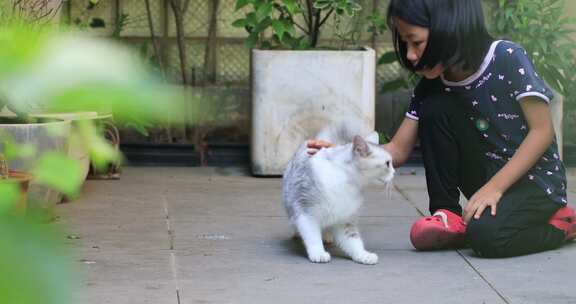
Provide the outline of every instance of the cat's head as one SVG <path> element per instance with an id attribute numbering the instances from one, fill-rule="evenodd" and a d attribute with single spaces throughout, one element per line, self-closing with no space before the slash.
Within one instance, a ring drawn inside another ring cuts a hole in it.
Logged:
<path id="1" fill-rule="evenodd" d="M 395 171 L 393 167 L 392 156 L 383 147 L 378 144 L 378 133 L 372 132 L 370 135 L 364 138 L 360 136 L 354 136 L 352 144 L 353 161 L 361 174 L 369 181 L 378 181 L 386 183 L 390 182 L 392 180 Z"/>

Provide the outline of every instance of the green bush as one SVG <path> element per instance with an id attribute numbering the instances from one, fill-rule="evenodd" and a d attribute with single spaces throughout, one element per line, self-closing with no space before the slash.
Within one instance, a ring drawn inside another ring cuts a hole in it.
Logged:
<path id="1" fill-rule="evenodd" d="M 77 33 L 59 31 L 49 27 L 29 26 L 25 23 L 3 23 L 0 27 L 0 79 L 0 92 L 4 102 L 14 109 L 26 110 L 38 106 L 48 112 L 65 112 L 98 110 L 111 111 L 119 122 L 130 122 L 144 128 L 149 125 L 172 121 L 182 112 L 182 92 L 163 84 L 155 77 L 137 60 L 137 56 L 118 44 L 104 39 L 89 38 Z M 0 298 L 2 303 L 21 304 L 70 304 L 72 289 L 77 281 L 72 273 L 73 263 L 62 247 L 63 233 L 51 231 L 50 227 L 36 223 L 30 218 L 23 218 L 10 212 L 20 196 L 19 186 L 15 183 L 0 183 L 0 268 L 2 272 L 0 279 Z M 40 156 L 32 171 L 37 181 L 69 196 L 78 195 L 82 181 L 77 161 L 62 153 L 46 153 Z M 95 167 L 101 167 L 118 158 L 118 153 L 104 138 L 90 121 L 79 121 L 78 131 Z M 0 134 L 1 152 L 8 160 L 26 153 L 36 153 L 34 147 L 15 143 L 7 134 Z"/>

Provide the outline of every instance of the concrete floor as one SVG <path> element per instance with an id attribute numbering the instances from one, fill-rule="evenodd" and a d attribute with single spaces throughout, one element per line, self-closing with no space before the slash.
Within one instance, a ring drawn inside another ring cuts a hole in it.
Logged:
<path id="1" fill-rule="evenodd" d="M 360 223 L 367 247 L 379 255 L 380 263 L 374 266 L 360 265 L 340 256 L 332 247 L 333 259 L 330 264 L 311 264 L 305 258 L 302 245 L 290 239 L 291 234 L 280 200 L 281 180 L 277 178 L 252 178 L 241 169 L 195 168 L 125 168 L 122 178 L 116 181 L 88 181 L 79 201 L 57 206 L 56 211 L 71 237 L 66 242 L 73 249 L 84 278 L 75 303 L 89 304 L 240 303 L 315 303 L 539 303 L 576 303 L 575 271 L 576 267 L 576 243 L 549 252 L 514 258 L 490 260 L 475 257 L 470 250 L 429 252 L 424 253 L 413 250 L 408 238 L 411 223 L 427 210 L 427 196 L 422 168 L 402 168 L 395 180 L 396 189 L 389 200 L 382 189 L 374 188 L 370 190 Z M 570 177 L 570 202 L 576 200 L 576 177 Z"/>

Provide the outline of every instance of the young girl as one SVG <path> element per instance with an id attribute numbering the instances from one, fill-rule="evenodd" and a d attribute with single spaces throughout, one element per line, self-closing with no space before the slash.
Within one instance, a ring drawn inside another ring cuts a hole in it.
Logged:
<path id="1" fill-rule="evenodd" d="M 560 159 L 548 105 L 554 93 L 538 76 L 525 50 L 513 42 L 493 39 L 486 30 L 480 0 L 390 0 L 387 16 L 397 56 L 402 66 L 423 76 L 415 89 L 406 117 L 392 140 L 384 147 L 393 155 L 395 167 L 407 161 L 418 137 L 422 148 L 429 198 L 429 208 L 432 216 L 423 218 L 414 223 L 411 232 L 411 241 L 418 250 L 425 250 L 460 247 L 467 241 L 478 255 L 486 257 L 509 257 L 553 249 L 576 237 L 576 214 L 567 205 L 565 169 Z M 331 144 L 311 140 L 308 145 L 313 151 Z M 459 203 L 460 191 L 468 198 L 468 203 L 463 211 Z"/>

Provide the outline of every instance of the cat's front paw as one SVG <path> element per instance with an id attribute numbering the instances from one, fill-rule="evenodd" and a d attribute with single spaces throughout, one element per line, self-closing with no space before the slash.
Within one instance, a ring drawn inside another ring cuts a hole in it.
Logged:
<path id="1" fill-rule="evenodd" d="M 357 262 L 357 263 L 369 265 L 373 265 L 378 263 L 378 257 L 376 254 L 366 251 L 363 252 L 353 257 L 352 256 L 353 261 Z"/>
<path id="2" fill-rule="evenodd" d="M 314 263 L 326 263 L 330 262 L 331 258 L 331 256 L 328 252 L 324 251 L 320 251 L 320 252 L 309 253 L 308 256 L 309 260 Z"/>

